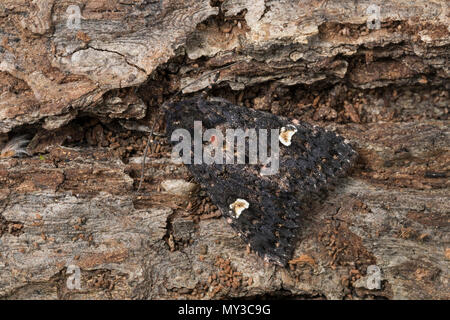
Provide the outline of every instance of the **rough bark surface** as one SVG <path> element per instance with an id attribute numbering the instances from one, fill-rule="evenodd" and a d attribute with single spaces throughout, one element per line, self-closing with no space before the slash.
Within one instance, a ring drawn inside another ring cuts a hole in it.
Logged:
<path id="1" fill-rule="evenodd" d="M 108 1 L 3 0 L 0 4 L 0 144 L 22 133 L 30 135 L 29 158 L 0 158 L 0 299 L 155 299 L 178 298 L 281 297 L 344 299 L 449 299 L 449 145 L 449 21 L 447 1 L 385 1 L 221 0 Z M 297 247 L 288 268 L 265 264 L 247 249 L 206 196 L 196 187 L 184 166 L 172 164 L 161 118 L 157 125 L 157 135 L 150 151 L 142 193 L 136 193 L 146 132 L 160 105 L 181 89 L 185 95 L 201 91 L 225 98 L 234 103 L 314 123 L 339 133 L 350 141 L 361 156 L 355 169 L 322 203 L 316 203 L 302 219 Z M 381 7 L 381 29 L 369 29 L 367 9 L 372 3 Z M 68 289 L 68 266 L 77 266 L 81 273 L 81 289 Z M 372 264 L 381 269 L 381 287 L 373 289 L 367 269 Z M 71 14 L 70 5 L 78 6 L 82 15 L 80 28 L 73 28 Z M 240 62 L 215 73 L 207 73 L 235 62 Z"/>

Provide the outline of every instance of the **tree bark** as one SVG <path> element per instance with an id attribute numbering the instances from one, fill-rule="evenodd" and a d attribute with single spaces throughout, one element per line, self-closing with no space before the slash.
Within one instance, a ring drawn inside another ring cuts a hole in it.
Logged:
<path id="1" fill-rule="evenodd" d="M 72 1 L 37 0 L 33 1 L 5 0 L 0 5 L 0 142 L 25 133 L 30 137 L 29 158 L 0 157 L 0 299 L 155 299 L 178 298 L 283 297 L 341 299 L 448 299 L 450 249 L 448 215 L 450 208 L 448 173 L 449 167 L 449 28 L 447 1 L 379 1 L 227 0 L 139 1 L 79 0 L 74 8 Z M 158 107 L 181 90 L 183 96 L 201 92 L 226 98 L 236 103 L 320 125 L 336 131 L 352 142 L 361 157 L 353 172 L 302 218 L 297 248 L 287 268 L 266 264 L 247 249 L 199 187 L 195 186 L 185 166 L 172 163 Z M 143 192 L 136 193 L 146 136 L 153 119 L 157 119 L 156 134 L 145 170 Z M 67 285 L 74 278 L 73 267 L 81 272 L 80 288 Z M 375 267 L 380 273 L 381 285 L 373 284 L 374 275 L 367 271 Z M 366 10 L 380 8 L 379 18 Z"/>

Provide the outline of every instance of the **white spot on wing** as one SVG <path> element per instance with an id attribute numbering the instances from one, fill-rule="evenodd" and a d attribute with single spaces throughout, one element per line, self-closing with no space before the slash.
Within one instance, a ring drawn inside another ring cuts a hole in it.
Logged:
<path id="1" fill-rule="evenodd" d="M 244 210 L 249 208 L 249 203 L 244 199 L 236 199 L 236 201 L 231 204 L 229 206 L 232 211 L 233 213 L 234 211 L 234 216 L 237 220 L 241 214 Z"/>
<path id="2" fill-rule="evenodd" d="M 298 131 L 296 127 L 291 125 L 286 126 L 288 127 L 282 127 L 281 130 L 279 137 L 279 141 L 284 145 L 286 146 L 290 146 L 291 144 L 291 140 L 294 134 Z"/>

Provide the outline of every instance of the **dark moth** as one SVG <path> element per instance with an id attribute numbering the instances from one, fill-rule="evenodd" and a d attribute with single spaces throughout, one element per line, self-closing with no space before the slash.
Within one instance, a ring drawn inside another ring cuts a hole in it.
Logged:
<path id="1" fill-rule="evenodd" d="M 261 175 L 262 163 L 252 164 L 204 164 L 191 164 L 187 165 L 196 180 L 207 192 L 213 202 L 220 210 L 232 227 L 251 248 L 266 261 L 286 265 L 292 255 L 300 216 L 309 208 L 310 202 L 336 181 L 337 178 L 343 176 L 353 164 L 357 154 L 344 139 L 332 132 L 319 127 L 277 116 L 272 114 L 234 105 L 224 100 L 218 99 L 210 101 L 198 98 L 171 103 L 166 107 L 167 131 L 169 139 L 176 129 L 186 129 L 194 138 L 194 121 L 201 121 L 203 130 L 213 128 L 220 129 L 225 134 L 225 129 L 269 129 L 267 141 L 270 146 L 270 129 L 289 128 L 295 132 L 291 138 L 289 146 L 279 143 L 279 171 L 272 175 Z M 249 205 L 238 216 L 229 207 L 239 199 L 244 199 Z M 204 141 L 202 145 L 207 146 L 212 141 Z M 249 147 L 244 151 L 248 159 Z M 192 139 L 192 151 L 195 143 Z"/>

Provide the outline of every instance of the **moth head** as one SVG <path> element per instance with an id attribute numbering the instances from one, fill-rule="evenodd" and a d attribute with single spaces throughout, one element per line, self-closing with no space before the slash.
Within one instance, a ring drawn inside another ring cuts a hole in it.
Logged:
<path id="1" fill-rule="evenodd" d="M 236 201 L 231 204 L 230 204 L 229 208 L 233 211 L 231 211 L 236 219 L 239 218 L 239 217 L 244 210 L 249 208 L 249 203 L 244 199 L 236 199 Z"/>
<path id="2" fill-rule="evenodd" d="M 283 127 L 282 126 L 281 131 L 279 136 L 279 140 L 282 144 L 286 146 L 290 146 L 291 144 L 291 140 L 294 134 L 298 131 L 296 127 L 292 125 L 287 125 L 289 126 Z"/>
<path id="3" fill-rule="evenodd" d="M 26 147 L 29 141 L 26 137 L 27 136 L 19 136 L 12 139 L 3 146 L 0 150 L 0 158 L 21 157 L 19 156 L 28 155 L 30 154 L 27 152 Z"/>

